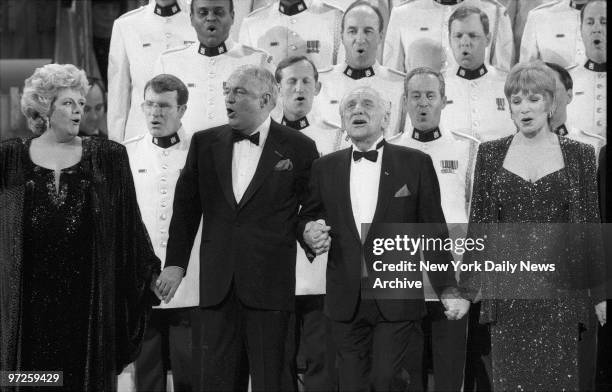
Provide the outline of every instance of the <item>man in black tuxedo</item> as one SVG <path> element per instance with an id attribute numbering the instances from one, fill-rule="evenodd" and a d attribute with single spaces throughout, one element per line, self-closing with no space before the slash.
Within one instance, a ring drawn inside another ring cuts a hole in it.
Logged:
<path id="1" fill-rule="evenodd" d="M 193 317 L 193 341 L 196 376 L 194 390 L 246 390 L 248 368 L 251 374 L 253 390 L 280 390 L 289 315 L 294 308 L 297 213 L 307 186 L 312 162 L 318 155 L 315 144 L 311 139 L 271 120 L 269 113 L 275 107 L 278 89 L 273 74 L 261 67 L 246 65 L 235 70 L 224 85 L 224 92 L 229 124 L 198 132 L 193 136 L 185 166 L 177 182 L 171 222 L 165 268 L 159 278 L 158 287 L 163 297 L 171 298 L 179 284 L 189 261 L 189 254 L 200 220 L 203 215 L 202 238 L 200 252 L 200 305 Z"/>
<path id="2" fill-rule="evenodd" d="M 363 242 L 367 242 L 367 233 L 362 232 L 362 223 L 392 222 L 397 223 L 445 223 L 437 178 L 430 156 L 413 149 L 389 144 L 384 141 L 383 132 L 390 119 L 386 103 L 374 89 L 363 87 L 354 90 L 344 97 L 340 106 L 342 124 L 352 141 L 353 147 L 323 156 L 313 164 L 308 198 L 301 212 L 300 228 L 304 228 L 304 240 L 314 253 L 325 252 L 331 237 L 328 260 L 325 312 L 332 320 L 332 333 L 338 350 L 337 355 L 340 390 L 390 391 L 395 390 L 422 391 L 421 369 L 423 337 L 420 324 L 426 310 L 423 298 L 393 300 L 362 297 L 361 283 L 373 268 L 365 263 Z M 430 273 L 429 277 L 435 289 L 441 294 L 448 318 L 461 318 L 467 311 L 469 302 L 458 298 L 454 274 L 451 267 L 448 272 Z M 451 254 L 446 252 L 425 252 L 425 259 L 438 264 L 450 264 Z"/>

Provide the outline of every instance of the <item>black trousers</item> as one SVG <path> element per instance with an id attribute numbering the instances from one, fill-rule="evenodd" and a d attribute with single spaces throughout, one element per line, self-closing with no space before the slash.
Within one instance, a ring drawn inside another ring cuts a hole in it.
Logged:
<path id="1" fill-rule="evenodd" d="M 423 321 L 423 330 L 425 334 L 425 364 L 431 364 L 434 371 L 435 391 L 460 391 L 463 383 L 466 349 L 467 315 L 459 320 L 448 320 L 444 313 L 445 309 L 442 303 L 438 301 L 426 301 L 428 314 Z M 425 384 L 427 374 L 425 370 L 424 375 Z"/>
<path id="2" fill-rule="evenodd" d="M 191 380 L 192 351 L 191 336 L 191 313 L 194 308 L 179 308 L 177 309 L 154 309 L 149 323 L 145 332 L 141 351 L 134 363 L 135 367 L 135 385 L 137 391 L 166 391 L 166 375 L 168 370 L 172 368 L 172 376 L 174 391 L 179 392 L 189 392 L 193 390 Z"/>
<path id="3" fill-rule="evenodd" d="M 281 385 L 285 355 L 285 345 L 290 312 L 282 311 L 253 309 L 242 304 L 232 288 L 226 299 L 220 304 L 214 307 L 200 308 L 192 314 L 195 391 L 246 391 L 250 374 L 253 391 L 277 391 L 283 389 Z"/>
<path id="4" fill-rule="evenodd" d="M 375 300 L 361 299 L 355 316 L 351 322 L 332 321 L 332 331 L 337 350 L 337 359 L 340 391 L 422 391 L 423 387 L 421 378 L 422 366 L 423 336 L 421 328 L 421 320 L 415 321 L 402 321 L 392 322 L 384 319 Z"/>
<path id="5" fill-rule="evenodd" d="M 290 361 L 289 366 L 297 369 L 297 373 L 302 374 L 303 390 L 307 392 L 314 391 L 334 391 L 338 390 L 335 362 L 336 352 L 332 337 L 331 322 L 323 312 L 324 295 L 298 295 L 296 299 L 296 308 L 294 321 L 290 326 L 288 348 Z M 295 370 L 289 373 L 294 381 L 296 377 Z M 296 390 L 295 381 L 293 387 L 283 388 L 287 390 Z"/>
<path id="6" fill-rule="evenodd" d="M 473 303 L 470 308 L 468 315 L 468 333 L 466 351 L 465 376 L 464 389 L 467 392 L 490 392 L 492 388 L 491 338 L 489 325 L 484 325 L 479 323 L 480 307 L 481 303 Z"/>

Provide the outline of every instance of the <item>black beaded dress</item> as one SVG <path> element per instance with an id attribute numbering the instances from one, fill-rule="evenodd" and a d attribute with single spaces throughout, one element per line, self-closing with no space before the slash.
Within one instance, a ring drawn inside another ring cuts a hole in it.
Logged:
<path id="1" fill-rule="evenodd" d="M 63 371 L 63 390 L 79 391 L 84 389 L 90 306 L 90 288 L 92 284 L 91 261 L 92 237 L 92 218 L 90 213 L 89 182 L 85 177 L 80 162 L 71 167 L 61 170 L 59 180 L 59 189 L 56 188 L 54 171 L 37 165 L 30 161 L 25 172 L 26 187 L 24 209 L 24 227 L 23 314 L 21 342 L 22 351 L 22 370 Z"/>
<path id="2" fill-rule="evenodd" d="M 539 273 L 518 270 L 514 273 L 506 273 L 498 280 L 497 319 L 491 326 L 492 379 L 495 391 L 574 391 L 578 389 L 578 308 L 582 304 L 570 298 L 547 298 L 546 294 L 561 286 L 559 271 L 560 265 L 555 272 Z M 499 249 L 500 260 L 509 260 L 517 264 L 522 260 L 546 264 L 558 261 L 559 250 L 568 242 L 567 233 L 559 223 L 567 223 L 569 218 L 568 191 L 569 185 L 565 168 L 549 174 L 532 183 L 502 167 L 493 181 L 492 191 L 498 203 L 499 223 L 516 223 L 521 225 L 503 225 L 505 247 Z"/>

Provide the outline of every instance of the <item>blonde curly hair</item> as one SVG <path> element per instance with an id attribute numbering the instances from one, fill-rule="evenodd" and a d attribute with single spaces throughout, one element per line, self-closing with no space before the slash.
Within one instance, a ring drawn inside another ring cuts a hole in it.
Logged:
<path id="1" fill-rule="evenodd" d="M 89 88 L 89 85 L 86 74 L 84 71 L 71 64 L 48 64 L 42 67 L 37 68 L 32 76 L 25 80 L 24 90 L 21 99 L 21 110 L 28 120 L 28 126 L 35 134 L 40 135 L 46 131 L 48 124 L 48 119 L 51 113 L 53 104 L 60 90 L 66 88 L 80 90 L 85 96 Z"/>

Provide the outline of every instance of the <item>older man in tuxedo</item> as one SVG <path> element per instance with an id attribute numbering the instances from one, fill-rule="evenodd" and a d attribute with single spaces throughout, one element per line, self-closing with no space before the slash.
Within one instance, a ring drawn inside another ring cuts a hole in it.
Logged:
<path id="1" fill-rule="evenodd" d="M 196 377 L 194 390 L 246 390 L 246 363 L 251 374 L 253 390 L 280 390 L 289 315 L 294 308 L 297 213 L 307 186 L 312 161 L 318 156 L 315 144 L 311 139 L 271 120 L 270 111 L 275 107 L 278 89 L 273 74 L 262 67 L 247 65 L 235 70 L 223 86 L 229 123 L 194 134 L 184 168 L 177 182 L 165 266 L 157 284 L 164 298 L 171 297 L 178 286 L 189 261 L 189 253 L 202 215 L 203 221 L 200 255 L 200 308 L 192 319 L 194 355 Z"/>
<path id="2" fill-rule="evenodd" d="M 375 295 L 371 298 L 363 295 L 361 283 L 372 269 L 365 261 L 363 244 L 368 242 L 368 233 L 362 232 L 362 223 L 445 223 L 440 200 L 440 191 L 435 170 L 430 156 L 417 150 L 385 143 L 382 132 L 390 119 L 386 103 L 373 88 L 360 87 L 347 94 L 340 103 L 342 123 L 352 142 L 352 147 L 322 157 L 313 164 L 308 199 L 301 211 L 300 228 L 304 228 L 304 239 L 313 253 L 321 253 L 329 249 L 325 311 L 332 320 L 332 332 L 337 348 L 337 358 L 340 390 L 374 390 L 378 391 L 405 390 L 422 390 L 421 369 L 423 338 L 420 323 L 425 313 L 424 298 L 414 299 L 381 299 Z M 448 317 L 454 319 L 462 317 L 468 311 L 469 303 L 456 295 L 456 282 L 451 268 L 446 272 L 430 273 L 431 284 L 441 296 Z M 426 259 L 438 264 L 448 264 L 452 256 L 446 252 L 425 252 Z"/>

